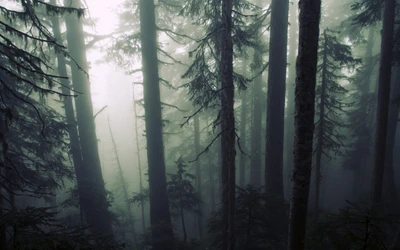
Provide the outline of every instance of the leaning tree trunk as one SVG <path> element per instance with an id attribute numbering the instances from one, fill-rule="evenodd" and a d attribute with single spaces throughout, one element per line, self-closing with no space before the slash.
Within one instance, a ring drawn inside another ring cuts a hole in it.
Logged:
<path id="1" fill-rule="evenodd" d="M 73 106 L 73 97 L 64 97 L 63 102 L 68 130 L 69 138 L 70 152 L 72 156 L 77 183 L 80 207 L 80 211 L 81 223 L 83 218 L 82 209 L 82 205 L 84 202 L 82 199 L 82 194 L 84 182 L 83 177 L 81 173 L 82 165 L 82 157 L 76 121 L 75 114 Z M 60 28 L 60 24 L 58 16 L 52 16 L 51 19 L 53 34 L 56 39 L 58 43 L 62 44 L 62 40 Z M 57 53 L 57 66 L 58 72 L 60 76 L 68 76 L 65 56 L 60 53 Z M 66 96 L 71 96 L 70 83 L 68 79 L 63 78 L 60 81 L 62 85 L 61 90 L 62 94 Z M 51 0 L 49 4 L 56 5 L 56 0 Z"/>
<path id="2" fill-rule="evenodd" d="M 171 221 L 167 192 L 166 175 L 162 131 L 162 121 L 159 80 L 157 50 L 157 40 L 155 18 L 155 9 L 154 0 L 139 0 L 140 20 L 140 32 L 142 55 L 143 86 L 144 98 L 145 121 L 147 145 L 148 170 L 150 197 L 149 195 L 150 209 L 150 216 L 152 235 L 153 250 L 170 250 L 174 249 L 174 238 Z"/>
<path id="3" fill-rule="evenodd" d="M 292 185 L 292 195 L 291 199 L 289 221 L 288 250 L 304 250 L 304 245 L 309 192 L 312 165 L 314 124 L 315 97 L 315 93 L 318 53 L 319 26 L 321 11 L 321 0 L 304 0 L 299 2 L 300 15 L 299 18 L 299 48 L 296 66 L 295 111 L 295 127 L 294 150 Z"/>
<path id="4" fill-rule="evenodd" d="M 271 9 L 271 21 L 270 25 L 271 29 L 270 39 L 269 58 L 268 88 L 267 109 L 267 115 L 266 122 L 267 126 L 266 133 L 265 177 L 266 193 L 273 196 L 277 199 L 281 201 L 283 212 L 283 200 L 284 196 L 283 183 L 283 153 L 284 131 L 285 94 L 286 80 L 287 56 L 287 42 L 288 16 L 289 0 L 272 0 Z"/>
<path id="5" fill-rule="evenodd" d="M 235 246 L 235 157 L 236 153 L 235 144 L 235 130 L 234 107 L 234 95 L 233 72 L 233 51 L 232 30 L 233 26 L 232 21 L 232 0 L 223 0 L 222 5 L 221 45 L 221 94 L 221 141 L 222 163 L 221 179 L 222 181 L 222 201 L 223 223 L 223 249 L 234 250 Z"/>
<path id="6" fill-rule="evenodd" d="M 135 228 L 134 218 L 133 217 L 130 205 L 129 200 L 128 188 L 127 188 L 123 172 L 122 167 L 118 153 L 117 147 L 113 133 L 111 127 L 111 125 L 109 117 L 107 117 L 108 119 L 108 125 L 111 138 L 112 146 L 115 154 L 117 166 L 118 168 L 118 172 L 120 184 L 122 185 L 124 198 L 124 202 L 126 206 L 126 213 L 127 211 L 129 221 L 127 222 L 130 224 L 132 231 L 133 238 L 133 242 L 136 246 L 137 242 Z"/>
<path id="7" fill-rule="evenodd" d="M 68 50 L 71 56 L 78 65 L 71 63 L 72 79 L 74 90 L 83 94 L 75 99 L 75 103 L 80 144 L 82 156 L 82 179 L 85 183 L 81 186 L 77 186 L 82 190 L 78 193 L 82 194 L 82 206 L 87 222 L 91 227 L 93 233 L 100 235 L 113 235 L 112 231 L 111 218 L 108 209 L 107 197 L 102 174 L 94 120 L 89 79 L 87 73 L 89 68 L 87 63 L 83 29 L 82 24 L 76 14 L 70 14 L 66 19 Z M 82 6 L 79 0 L 65 0 L 65 6 L 80 8 Z"/>
<path id="8" fill-rule="evenodd" d="M 323 137 L 324 131 L 325 103 L 325 99 L 327 84 L 326 80 L 327 60 L 327 44 L 326 29 L 324 32 L 324 42 L 325 40 L 323 54 L 322 71 L 321 94 L 320 98 L 319 115 L 319 124 L 317 133 L 316 154 L 315 177 L 315 202 L 314 206 L 315 217 L 315 221 L 318 222 L 319 218 L 320 193 L 321 179 L 322 175 L 321 174 L 321 164 L 323 149 Z"/>
<path id="9" fill-rule="evenodd" d="M 290 186 L 290 174 L 292 169 L 293 157 L 293 147 L 294 125 L 294 90 L 296 75 L 296 66 L 297 44 L 298 46 L 297 39 L 298 35 L 297 34 L 298 29 L 297 18 L 297 4 L 290 4 L 290 23 L 289 46 L 289 56 L 288 79 L 286 85 L 287 108 L 286 109 L 285 132 L 285 151 L 284 182 L 284 186 L 285 196 L 289 198 Z"/>
<path id="10" fill-rule="evenodd" d="M 373 205 L 379 205 L 382 200 L 382 192 L 384 172 L 386 148 L 387 131 L 390 96 L 390 87 L 392 56 L 393 38 L 394 32 L 395 6 L 396 0 L 385 0 L 383 18 L 383 25 L 380 60 L 379 83 L 376 118 L 375 143 L 374 148 L 373 171 L 371 203 Z"/>

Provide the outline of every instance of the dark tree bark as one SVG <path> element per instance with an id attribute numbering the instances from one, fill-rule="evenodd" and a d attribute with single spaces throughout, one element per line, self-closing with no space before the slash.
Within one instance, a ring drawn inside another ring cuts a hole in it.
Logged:
<path id="1" fill-rule="evenodd" d="M 242 91 L 241 94 L 241 100 L 240 121 L 240 144 L 243 151 L 246 147 L 246 138 L 247 118 L 246 120 L 247 112 L 247 91 Z M 239 186 L 243 187 L 245 185 L 246 173 L 246 154 L 240 152 L 239 165 Z"/>
<path id="2" fill-rule="evenodd" d="M 84 182 L 82 174 L 82 157 L 78 133 L 77 129 L 77 125 L 73 103 L 73 98 L 63 97 L 63 102 L 68 128 L 70 151 L 72 158 L 76 177 L 79 196 L 79 203 L 81 208 L 84 201 L 82 200 L 83 194 L 83 190 Z M 68 76 L 66 62 L 64 55 L 57 53 L 57 69 L 60 76 Z M 60 24 L 58 16 L 54 16 L 51 18 L 53 34 L 59 43 L 62 43 L 61 33 L 60 28 Z M 67 96 L 71 95 L 71 90 L 67 87 L 71 87 L 70 81 L 67 79 L 61 79 L 60 81 L 63 86 L 61 89 L 62 94 Z M 56 5 L 56 0 L 51 0 L 49 4 Z M 81 218 L 81 223 L 83 218 L 83 214 L 80 214 Z M 82 211 L 82 207 L 80 210 Z"/>
<path id="3" fill-rule="evenodd" d="M 304 246 L 306 222 L 308 205 L 309 190 L 312 164 L 314 127 L 315 94 L 318 52 L 319 26 L 321 11 L 321 0 L 303 0 L 299 2 L 300 17 L 299 15 L 299 50 L 296 65 L 295 109 L 295 128 L 293 169 L 292 184 L 292 194 L 290 207 L 288 245 L 288 250 L 303 250 Z"/>
<path id="4" fill-rule="evenodd" d="M 194 140 L 196 156 L 197 156 L 201 153 L 200 150 L 200 124 L 198 115 L 194 115 Z M 196 174 L 196 187 L 198 194 L 201 199 L 202 196 L 202 191 L 201 193 L 202 187 L 201 165 L 201 164 L 199 159 L 197 159 L 195 164 Z M 201 241 L 203 238 L 203 219 L 202 215 L 203 211 L 203 207 L 201 203 L 199 205 L 198 203 L 198 208 L 199 214 L 195 215 L 197 216 L 197 222 L 199 237 Z"/>
<path id="5" fill-rule="evenodd" d="M 319 120 L 320 122 L 317 133 L 316 154 L 315 177 L 315 203 L 314 205 L 315 219 L 318 223 L 319 217 L 320 193 L 321 179 L 322 175 L 321 174 L 321 162 L 323 150 L 324 123 L 325 117 L 324 119 L 325 111 L 325 99 L 327 83 L 326 74 L 327 67 L 326 67 L 328 52 L 327 45 L 327 41 L 326 30 L 324 33 L 324 39 L 325 43 L 324 46 L 324 50 L 322 66 L 322 71 L 321 94 L 321 98 L 320 96 L 321 102 L 319 108 Z"/>
<path id="6" fill-rule="evenodd" d="M 273 0 L 271 6 L 271 24 L 270 22 L 271 31 L 269 57 L 268 91 L 267 106 L 266 152 L 265 161 L 265 176 L 266 192 L 283 202 L 283 156 L 285 97 L 287 57 L 287 42 L 288 16 L 289 0 Z"/>
<path id="7" fill-rule="evenodd" d="M 154 0 L 139 0 L 140 20 L 140 32 L 142 55 L 143 85 L 147 148 L 147 153 L 149 172 L 149 186 L 150 194 L 149 198 L 150 206 L 150 217 L 152 233 L 152 242 L 154 250 L 170 250 L 174 249 L 174 239 L 169 208 L 169 203 L 167 194 L 166 177 L 162 131 L 162 122 L 159 79 L 158 69 L 157 46 Z"/>
<path id="8" fill-rule="evenodd" d="M 286 85 L 286 90 L 287 106 L 286 110 L 285 131 L 285 153 L 284 180 L 284 186 L 285 196 L 289 198 L 290 188 L 290 179 L 293 161 L 293 148 L 294 126 L 294 94 L 296 74 L 296 63 L 297 47 L 298 45 L 297 40 L 298 36 L 297 33 L 298 29 L 297 16 L 297 3 L 290 4 L 290 15 L 289 20 L 290 24 L 289 31 L 289 56 L 288 79 Z"/>
<path id="9" fill-rule="evenodd" d="M 236 156 L 235 141 L 234 97 L 233 70 L 233 51 L 232 30 L 233 26 L 232 21 L 232 0 L 222 0 L 222 15 L 221 38 L 221 96 L 221 142 L 222 164 L 221 178 L 222 182 L 222 201 L 223 223 L 223 249 L 234 250 L 235 248 L 235 156 Z"/>
<path id="10" fill-rule="evenodd" d="M 395 0 L 385 0 L 384 6 L 382 38 L 381 45 L 380 64 L 378 94 L 376 119 L 376 123 L 373 166 L 372 190 L 371 201 L 372 205 L 377 205 L 381 203 L 385 162 L 385 156 L 387 148 L 386 141 L 387 137 L 388 119 L 390 96 L 390 87 L 392 56 L 393 38 L 394 32 Z"/>
<path id="11" fill-rule="evenodd" d="M 79 193 L 83 195 L 81 205 L 86 217 L 87 223 L 90 225 L 93 232 L 99 235 L 113 235 L 106 193 L 102 174 L 93 114 L 93 108 L 91 98 L 91 93 L 89 79 L 87 73 L 89 68 L 87 64 L 83 29 L 82 24 L 75 13 L 66 17 L 68 49 L 71 56 L 84 71 L 80 70 L 76 64 L 71 64 L 72 79 L 74 90 L 84 94 L 74 99 L 75 103 L 80 144 L 82 156 L 82 178 L 84 182 L 84 186 L 78 186 L 83 190 Z M 74 7 L 78 8 L 82 6 L 79 0 L 65 0 L 65 6 Z"/>
<path id="12" fill-rule="evenodd" d="M 390 104 L 389 108 L 388 121 L 386 147 L 385 166 L 383 190 L 385 209 L 390 213 L 395 213 L 398 209 L 399 206 L 395 180 L 394 167 L 393 162 L 395 141 L 396 137 L 396 133 L 400 108 L 400 71 L 399 73 L 400 67 L 396 67 L 395 70 L 396 70 L 392 78 L 392 82 Z"/>

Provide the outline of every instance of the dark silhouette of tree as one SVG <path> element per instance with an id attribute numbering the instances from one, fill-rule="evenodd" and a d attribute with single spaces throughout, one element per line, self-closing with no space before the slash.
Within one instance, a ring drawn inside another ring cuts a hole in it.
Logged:
<path id="1" fill-rule="evenodd" d="M 323 155 L 329 160 L 338 155 L 343 155 L 343 151 L 348 147 L 348 142 L 346 142 L 346 136 L 343 131 L 348 125 L 344 118 L 353 103 L 348 100 L 348 90 L 342 86 L 340 81 L 350 81 L 352 80 L 343 73 L 344 70 L 354 70 L 357 64 L 362 62 L 358 59 L 353 58 L 350 46 L 342 43 L 337 38 L 338 32 L 327 29 L 325 29 L 320 39 L 318 73 L 320 78 L 320 82 L 316 89 L 316 101 L 317 105 L 315 127 L 315 153 L 316 157 L 315 170 L 315 207 L 314 209 L 316 221 L 319 219 L 320 191 L 322 176 L 321 172 Z"/>
<path id="2" fill-rule="evenodd" d="M 82 22 L 76 15 L 68 15 L 66 19 L 68 50 L 71 56 L 78 64 L 71 64 L 72 81 L 74 90 L 85 95 L 75 99 L 76 114 L 81 152 L 82 156 L 82 185 L 78 185 L 80 197 L 82 196 L 81 202 L 82 209 L 88 223 L 95 234 L 104 235 L 113 235 L 110 215 L 108 209 L 108 203 L 102 174 L 96 134 L 95 128 L 94 117 L 89 79 L 87 74 L 88 68 Z M 78 8 L 82 7 L 80 0 L 64 0 L 64 6 Z"/>
<path id="3" fill-rule="evenodd" d="M 284 124 L 285 100 L 286 75 L 287 61 L 287 39 L 289 0 L 273 0 L 271 6 L 270 40 L 269 51 L 268 95 L 267 102 L 267 115 L 266 144 L 265 167 L 265 176 L 266 192 L 280 200 L 283 206 L 284 193 L 283 182 L 283 168 Z"/>
<path id="4" fill-rule="evenodd" d="M 321 0 L 307 0 L 299 2 L 299 8 L 300 12 L 299 21 L 299 50 L 296 65 L 295 113 L 295 129 L 293 170 L 292 185 L 292 196 L 290 206 L 289 223 L 288 250 L 304 250 L 304 243 L 310 182 L 312 164 L 313 142 L 314 126 L 315 94 L 318 54 L 319 25 L 321 12 Z"/>
<path id="5" fill-rule="evenodd" d="M 149 184 L 150 194 L 149 198 L 150 204 L 150 218 L 153 241 L 152 243 L 155 250 L 170 250 L 174 249 L 174 237 L 172 229 L 170 213 L 169 209 L 167 191 L 165 169 L 162 129 L 161 107 L 160 96 L 160 86 L 159 88 L 160 79 L 158 73 L 157 45 L 154 0 L 139 0 L 140 24 L 140 41 L 142 53 L 142 63 L 143 81 L 144 101 L 148 163 L 149 169 Z"/>
<path id="6" fill-rule="evenodd" d="M 394 28 L 395 10 L 396 0 L 385 0 L 384 7 L 382 29 L 380 64 L 378 88 L 377 110 L 376 115 L 375 146 L 374 144 L 373 175 L 372 186 L 371 205 L 379 205 L 382 201 L 382 194 L 384 171 L 385 163 L 387 131 L 388 125 L 389 104 L 390 100 L 390 84 L 392 64 L 392 55 Z"/>

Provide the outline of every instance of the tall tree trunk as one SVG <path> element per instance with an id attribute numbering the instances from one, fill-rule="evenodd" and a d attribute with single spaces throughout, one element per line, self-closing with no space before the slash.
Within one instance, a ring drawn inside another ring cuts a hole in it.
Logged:
<path id="1" fill-rule="evenodd" d="M 395 9 L 395 0 L 385 0 L 383 18 L 383 25 L 380 60 L 379 83 L 377 106 L 376 119 L 375 141 L 374 150 L 373 169 L 372 190 L 371 201 L 372 205 L 377 205 L 381 203 L 382 199 L 382 192 L 384 172 L 385 163 L 386 145 L 389 107 L 390 97 L 390 86 L 393 42 Z"/>
<path id="2" fill-rule="evenodd" d="M 300 12 L 299 21 L 299 50 L 296 65 L 295 111 L 295 126 L 294 149 L 293 171 L 292 182 L 292 194 L 290 207 L 288 245 L 288 250 L 304 250 L 304 245 L 308 202 L 312 162 L 313 148 L 315 97 L 315 93 L 318 53 L 319 26 L 321 11 L 321 0 L 304 0 L 299 2 L 299 8 Z"/>
<path id="3" fill-rule="evenodd" d="M 75 103 L 79 135 L 82 157 L 82 179 L 85 184 L 77 187 L 83 190 L 79 193 L 83 196 L 81 200 L 83 202 L 81 205 L 85 214 L 88 223 L 92 228 L 93 233 L 100 235 L 113 235 L 112 231 L 111 218 L 108 209 L 108 203 L 101 168 L 94 120 L 89 79 L 86 73 L 89 68 L 87 64 L 83 29 L 82 24 L 76 14 L 70 14 L 66 18 L 68 49 L 71 56 L 74 59 L 81 69 L 74 63 L 71 64 L 72 79 L 74 90 L 84 94 L 74 99 Z M 64 0 L 65 6 L 80 8 L 82 6 L 79 0 Z"/>
<path id="4" fill-rule="evenodd" d="M 243 151 L 246 147 L 246 138 L 247 118 L 246 120 L 247 112 L 247 91 L 242 91 L 241 95 L 240 126 L 240 144 Z M 239 165 L 239 186 L 243 187 L 245 185 L 246 173 L 246 157 L 247 157 L 244 153 L 240 152 Z"/>
<path id="5" fill-rule="evenodd" d="M 142 194 L 144 189 L 143 186 L 143 182 L 141 162 L 140 153 L 139 139 L 138 128 L 138 124 L 137 120 L 138 120 L 137 112 L 137 108 L 136 104 L 135 95 L 134 85 L 132 85 L 133 99 L 134 120 L 134 124 L 135 128 L 134 129 L 136 146 L 139 175 L 139 185 L 140 191 Z M 144 234 L 146 232 L 145 225 L 146 227 L 145 220 L 144 202 L 143 197 L 140 202 L 141 210 L 142 224 L 142 228 Z"/>
<path id="6" fill-rule="evenodd" d="M 268 91 L 267 106 L 267 115 L 266 122 L 267 126 L 266 133 L 265 179 L 267 193 L 282 201 L 282 206 L 284 197 L 283 182 L 283 153 L 284 131 L 285 94 L 286 80 L 287 56 L 287 41 L 288 19 L 289 0 L 272 0 L 271 9 L 271 21 L 270 25 L 271 29 L 269 57 Z"/>
<path id="7" fill-rule="evenodd" d="M 319 125 L 317 133 L 316 154 L 315 177 L 315 202 L 314 206 L 315 217 L 315 221 L 318 222 L 319 218 L 320 193 L 321 181 L 321 163 L 323 148 L 323 141 L 324 125 L 325 103 L 325 99 L 327 84 L 326 80 L 327 60 L 327 42 L 326 29 L 324 32 L 324 50 L 322 66 L 322 72 L 321 93 L 319 111 Z"/>
<path id="8" fill-rule="evenodd" d="M 233 53 L 232 30 L 233 26 L 232 21 L 232 0 L 222 0 L 222 7 L 221 46 L 221 104 L 221 139 L 222 167 L 221 176 L 222 184 L 223 230 L 223 249 L 232 250 L 235 248 L 235 157 L 236 153 L 235 144 L 235 130 L 234 107 L 234 95 L 233 72 Z"/>
<path id="9" fill-rule="evenodd" d="M 72 157 L 77 183 L 79 198 L 81 222 L 83 217 L 82 210 L 82 204 L 84 203 L 82 194 L 84 182 L 82 174 L 82 157 L 81 150 L 77 128 L 77 124 L 75 116 L 75 112 L 73 106 L 73 97 L 64 97 L 63 102 L 68 128 L 70 151 Z M 56 38 L 58 43 L 62 44 L 62 40 L 61 35 L 59 18 L 56 15 L 51 17 L 52 28 L 54 37 Z M 65 57 L 61 53 L 57 53 L 57 64 L 58 74 L 61 76 L 68 76 Z M 71 95 L 70 87 L 71 85 L 69 80 L 64 78 L 59 81 L 64 86 L 60 88 L 63 95 L 67 96 Z M 49 4 L 56 5 L 56 0 L 51 0 Z"/>
<path id="10" fill-rule="evenodd" d="M 108 116 L 108 125 L 111 138 L 112 146 L 114 150 L 117 164 L 120 182 L 120 185 L 121 183 L 123 189 L 124 201 L 126 205 L 126 212 L 128 213 L 129 223 L 131 227 L 133 236 L 133 241 L 136 246 L 137 241 L 136 237 L 134 220 L 132 214 L 131 208 L 129 203 L 129 199 L 128 190 L 126 186 L 125 180 L 123 172 L 122 167 L 118 153 L 117 147 L 111 127 L 110 120 Z"/>
<path id="11" fill-rule="evenodd" d="M 260 73 L 254 80 L 252 89 L 253 109 L 252 118 L 251 141 L 251 146 L 250 179 L 250 183 L 256 187 L 261 187 L 261 164 L 261 140 L 262 128 L 262 103 L 263 99 L 262 82 L 262 76 Z M 262 56 L 259 52 L 255 50 L 253 62 L 255 66 L 256 64 L 255 74 L 258 74 L 261 69 L 258 65 L 262 65 Z"/>
<path id="12" fill-rule="evenodd" d="M 174 239 L 169 208 L 169 203 L 167 194 L 166 175 L 162 131 L 162 118 L 161 111 L 160 92 L 158 68 L 157 47 L 154 0 L 139 0 L 140 20 L 140 33 L 142 53 L 143 86 L 147 147 L 147 154 L 149 170 L 149 186 L 150 194 L 149 198 L 150 204 L 150 217 L 153 242 L 153 250 L 170 250 L 174 249 Z"/>
<path id="13" fill-rule="evenodd" d="M 297 16 L 297 3 L 290 4 L 290 17 L 289 19 L 290 23 L 289 46 L 289 57 L 288 80 L 286 84 L 286 88 L 287 106 L 286 111 L 285 130 L 285 144 L 284 148 L 286 149 L 285 159 L 284 176 L 284 186 L 285 196 L 289 198 L 290 188 L 290 175 L 292 169 L 293 157 L 293 148 L 294 126 L 294 93 L 296 74 L 296 63 L 297 47 L 298 45 L 297 40 L 298 36 L 297 33 L 298 29 Z"/>
<path id="14" fill-rule="evenodd" d="M 200 124 L 198 115 L 194 115 L 194 140 L 196 156 L 200 155 Z M 196 162 L 196 181 L 197 191 L 199 195 L 200 199 L 202 196 L 202 191 L 201 193 L 202 187 L 201 164 L 199 159 L 197 159 Z M 203 218 L 202 216 L 203 210 L 202 203 L 198 204 L 198 208 L 199 214 L 197 214 L 197 222 L 199 237 L 201 241 L 203 238 Z"/>
<path id="15" fill-rule="evenodd" d="M 393 164 L 394 148 L 400 108 L 400 67 L 395 67 L 395 72 L 392 79 L 391 96 L 390 106 L 389 106 L 387 139 L 386 144 L 385 168 L 384 177 L 383 191 L 385 208 L 390 213 L 394 213 L 399 209 L 398 199 L 395 180 L 394 168 Z"/>

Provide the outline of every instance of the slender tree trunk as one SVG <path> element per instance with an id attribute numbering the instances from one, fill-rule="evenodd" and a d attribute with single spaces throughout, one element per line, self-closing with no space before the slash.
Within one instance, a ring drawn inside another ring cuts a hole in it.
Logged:
<path id="1" fill-rule="evenodd" d="M 395 0 L 385 0 L 383 19 L 383 25 L 380 61 L 379 82 L 378 99 L 377 103 L 376 122 L 373 168 L 372 190 L 371 201 L 372 205 L 377 205 L 381 203 L 382 199 L 382 192 L 384 172 L 385 163 L 386 145 L 390 96 L 390 87 L 392 56 L 393 39 L 394 29 L 395 5 Z"/>
<path id="2" fill-rule="evenodd" d="M 194 140 L 196 156 L 200 154 L 200 124 L 198 115 L 197 115 L 195 116 L 194 117 Z M 202 185 L 201 166 L 200 161 L 201 160 L 197 159 L 196 164 L 196 181 L 197 191 L 199 195 L 200 199 L 202 196 Z M 198 213 L 197 216 L 197 222 L 199 237 L 201 241 L 203 238 L 203 216 L 202 218 L 203 208 L 201 202 L 198 206 L 199 215 Z"/>
<path id="3" fill-rule="evenodd" d="M 313 147 L 315 99 L 315 93 L 318 53 L 319 26 L 321 11 L 321 0 L 303 0 L 299 2 L 300 15 L 299 18 L 299 50 L 296 65 L 295 111 L 295 126 L 294 149 L 293 171 L 292 184 L 292 195 L 291 199 L 289 221 L 288 250 L 303 250 L 304 246 L 308 201 L 312 163 Z"/>
<path id="4" fill-rule="evenodd" d="M 169 203 L 167 194 L 166 175 L 162 131 L 162 121 L 158 67 L 157 48 L 157 40 L 155 18 L 155 11 L 154 0 L 139 0 L 140 18 L 140 33 L 142 53 L 143 86 L 144 96 L 144 103 L 146 127 L 147 152 L 149 171 L 149 186 L 150 194 L 149 198 L 150 204 L 150 217 L 153 241 L 153 250 L 170 250 L 174 249 L 174 239 L 169 208 Z"/>
<path id="5" fill-rule="evenodd" d="M 384 179 L 383 190 L 385 209 L 390 213 L 394 213 L 399 209 L 398 199 L 395 180 L 394 168 L 393 164 L 394 148 L 400 108 L 400 71 L 399 73 L 400 67 L 396 67 L 395 70 L 396 70 L 392 80 L 391 96 L 391 100 L 389 108 L 388 123 L 387 139 L 386 144 L 387 149 L 386 151 Z"/>
<path id="6" fill-rule="evenodd" d="M 110 120 L 108 116 L 108 125 L 111 138 L 112 145 L 115 153 L 116 161 L 118 169 L 120 184 L 122 185 L 124 198 L 125 199 L 126 209 L 127 214 L 128 212 L 129 223 L 131 227 L 133 236 L 133 241 L 136 246 L 137 241 L 136 237 L 134 221 L 132 214 L 131 208 L 128 200 L 129 200 L 128 190 L 127 189 L 123 172 L 122 167 L 118 153 L 117 147 L 111 127 Z"/>
<path id="7" fill-rule="evenodd" d="M 184 236 L 184 243 L 188 242 L 187 241 L 187 235 L 185 223 L 183 208 L 181 206 L 180 208 L 180 212 L 181 220 L 182 228 Z"/>
<path id="8" fill-rule="evenodd" d="M 267 115 L 266 122 L 267 126 L 266 133 L 265 179 L 266 187 L 266 192 L 281 201 L 283 207 L 284 190 L 283 189 L 283 158 L 284 126 L 285 98 L 286 77 L 287 59 L 287 42 L 288 16 L 289 0 L 272 0 L 271 9 L 271 21 L 270 25 L 271 29 L 269 57 L 268 91 L 267 106 Z"/>
<path id="9" fill-rule="evenodd" d="M 322 74 L 321 91 L 319 111 L 319 125 L 317 133 L 316 155 L 315 176 L 315 202 L 314 206 L 315 216 L 315 221 L 317 222 L 319 221 L 320 199 L 321 177 L 322 177 L 321 172 L 321 163 L 323 148 L 323 137 L 324 129 L 325 103 L 325 99 L 327 83 L 326 81 L 327 47 L 327 42 L 326 29 L 324 32 L 324 39 L 325 43 L 324 44 L 322 68 Z"/>
<path id="10" fill-rule="evenodd" d="M 246 120 L 247 112 L 247 91 L 242 91 L 241 94 L 241 102 L 240 129 L 240 144 L 243 151 L 246 147 L 246 138 L 247 118 Z M 247 156 L 241 152 L 240 151 L 239 166 L 239 186 L 243 187 L 245 185 L 246 171 L 246 158 Z"/>
<path id="11" fill-rule="evenodd" d="M 140 151 L 139 142 L 138 125 L 137 121 L 138 119 L 137 112 L 137 108 L 136 104 L 135 95 L 134 85 L 132 85 L 133 99 L 134 120 L 134 124 L 135 128 L 134 127 L 135 139 L 137 152 L 137 156 L 139 175 L 139 182 L 140 192 L 143 193 L 143 188 L 142 171 L 141 164 Z M 144 202 L 143 197 L 140 202 L 141 210 L 142 224 L 142 228 L 144 234 L 146 232 L 145 225 L 146 227 L 145 220 Z"/>
<path id="12" fill-rule="evenodd" d="M 79 135 L 82 157 L 82 178 L 84 181 L 84 186 L 79 186 L 83 191 L 79 193 L 83 195 L 81 200 L 83 209 L 88 223 L 92 228 L 93 233 L 100 235 L 113 235 L 112 231 L 111 218 L 108 209 L 107 197 L 102 174 L 94 120 L 89 79 L 87 73 L 89 68 L 87 64 L 83 29 L 82 24 L 76 14 L 70 14 L 66 19 L 68 49 L 71 56 L 78 64 L 81 69 L 75 64 L 71 62 L 72 81 L 75 90 L 84 94 L 74 99 L 75 103 Z M 79 0 L 64 0 L 65 6 L 81 8 L 81 4 Z"/>
<path id="13" fill-rule="evenodd" d="M 219 161 L 217 164 L 213 163 L 212 155 L 210 152 L 207 156 L 208 160 L 208 166 L 207 170 L 209 179 L 209 184 L 210 204 L 211 213 L 215 212 L 216 210 L 215 188 L 215 183 L 214 185 L 215 179 L 214 180 L 215 173 L 215 168 L 211 167 L 215 165 L 220 166 Z M 208 128 L 211 125 L 207 125 Z M 213 131 L 207 131 L 210 133 Z"/>
<path id="14" fill-rule="evenodd" d="M 251 155 L 250 170 L 250 183 L 256 187 L 261 187 L 261 164 L 261 141 L 262 113 L 262 103 L 263 99 L 262 84 L 262 75 L 260 74 L 254 79 L 252 91 L 253 111 L 252 118 L 251 141 L 251 150 L 250 157 Z M 262 65 L 262 56 L 258 51 L 254 51 L 254 58 L 253 62 L 257 67 L 254 71 L 257 75 L 262 68 L 257 65 Z"/>
<path id="15" fill-rule="evenodd" d="M 231 250 L 235 250 L 235 157 L 236 153 L 235 146 L 235 130 L 234 107 L 234 95 L 233 72 L 233 53 L 232 30 L 233 26 L 232 21 L 232 0 L 222 0 L 222 7 L 221 45 L 221 86 L 222 90 L 221 95 L 221 137 L 222 167 L 222 171 L 221 175 L 222 185 L 223 237 L 223 249 Z"/>
<path id="16" fill-rule="evenodd" d="M 285 130 L 286 128 L 285 137 L 285 144 L 284 148 L 286 149 L 285 161 L 286 161 L 284 172 L 284 186 L 285 196 L 289 198 L 290 188 L 290 179 L 292 167 L 293 159 L 293 148 L 294 126 L 294 93 L 296 74 L 296 63 L 297 47 L 298 45 L 297 40 L 298 36 L 297 33 L 298 29 L 297 18 L 297 2 L 290 5 L 290 18 L 289 51 L 289 75 L 286 87 L 287 104 L 286 113 Z"/>
<path id="17" fill-rule="evenodd" d="M 77 183 L 79 198 L 81 222 L 83 217 L 82 210 L 82 204 L 84 203 L 82 194 L 84 183 L 82 173 L 82 157 L 80 144 L 77 129 L 77 125 L 75 116 L 75 112 L 73 106 L 73 97 L 64 97 L 63 102 L 68 128 L 70 151 L 72 157 Z M 60 25 L 58 16 L 52 16 L 51 18 L 53 33 L 54 37 L 56 38 L 58 43 L 62 44 L 62 40 L 61 36 Z M 59 53 L 57 55 L 57 66 L 58 72 L 60 76 L 68 76 L 65 57 Z M 69 88 L 71 85 L 69 79 L 60 79 L 62 86 L 61 89 L 62 94 L 68 96 L 72 94 Z M 51 0 L 49 4 L 56 5 L 56 0 Z"/>

